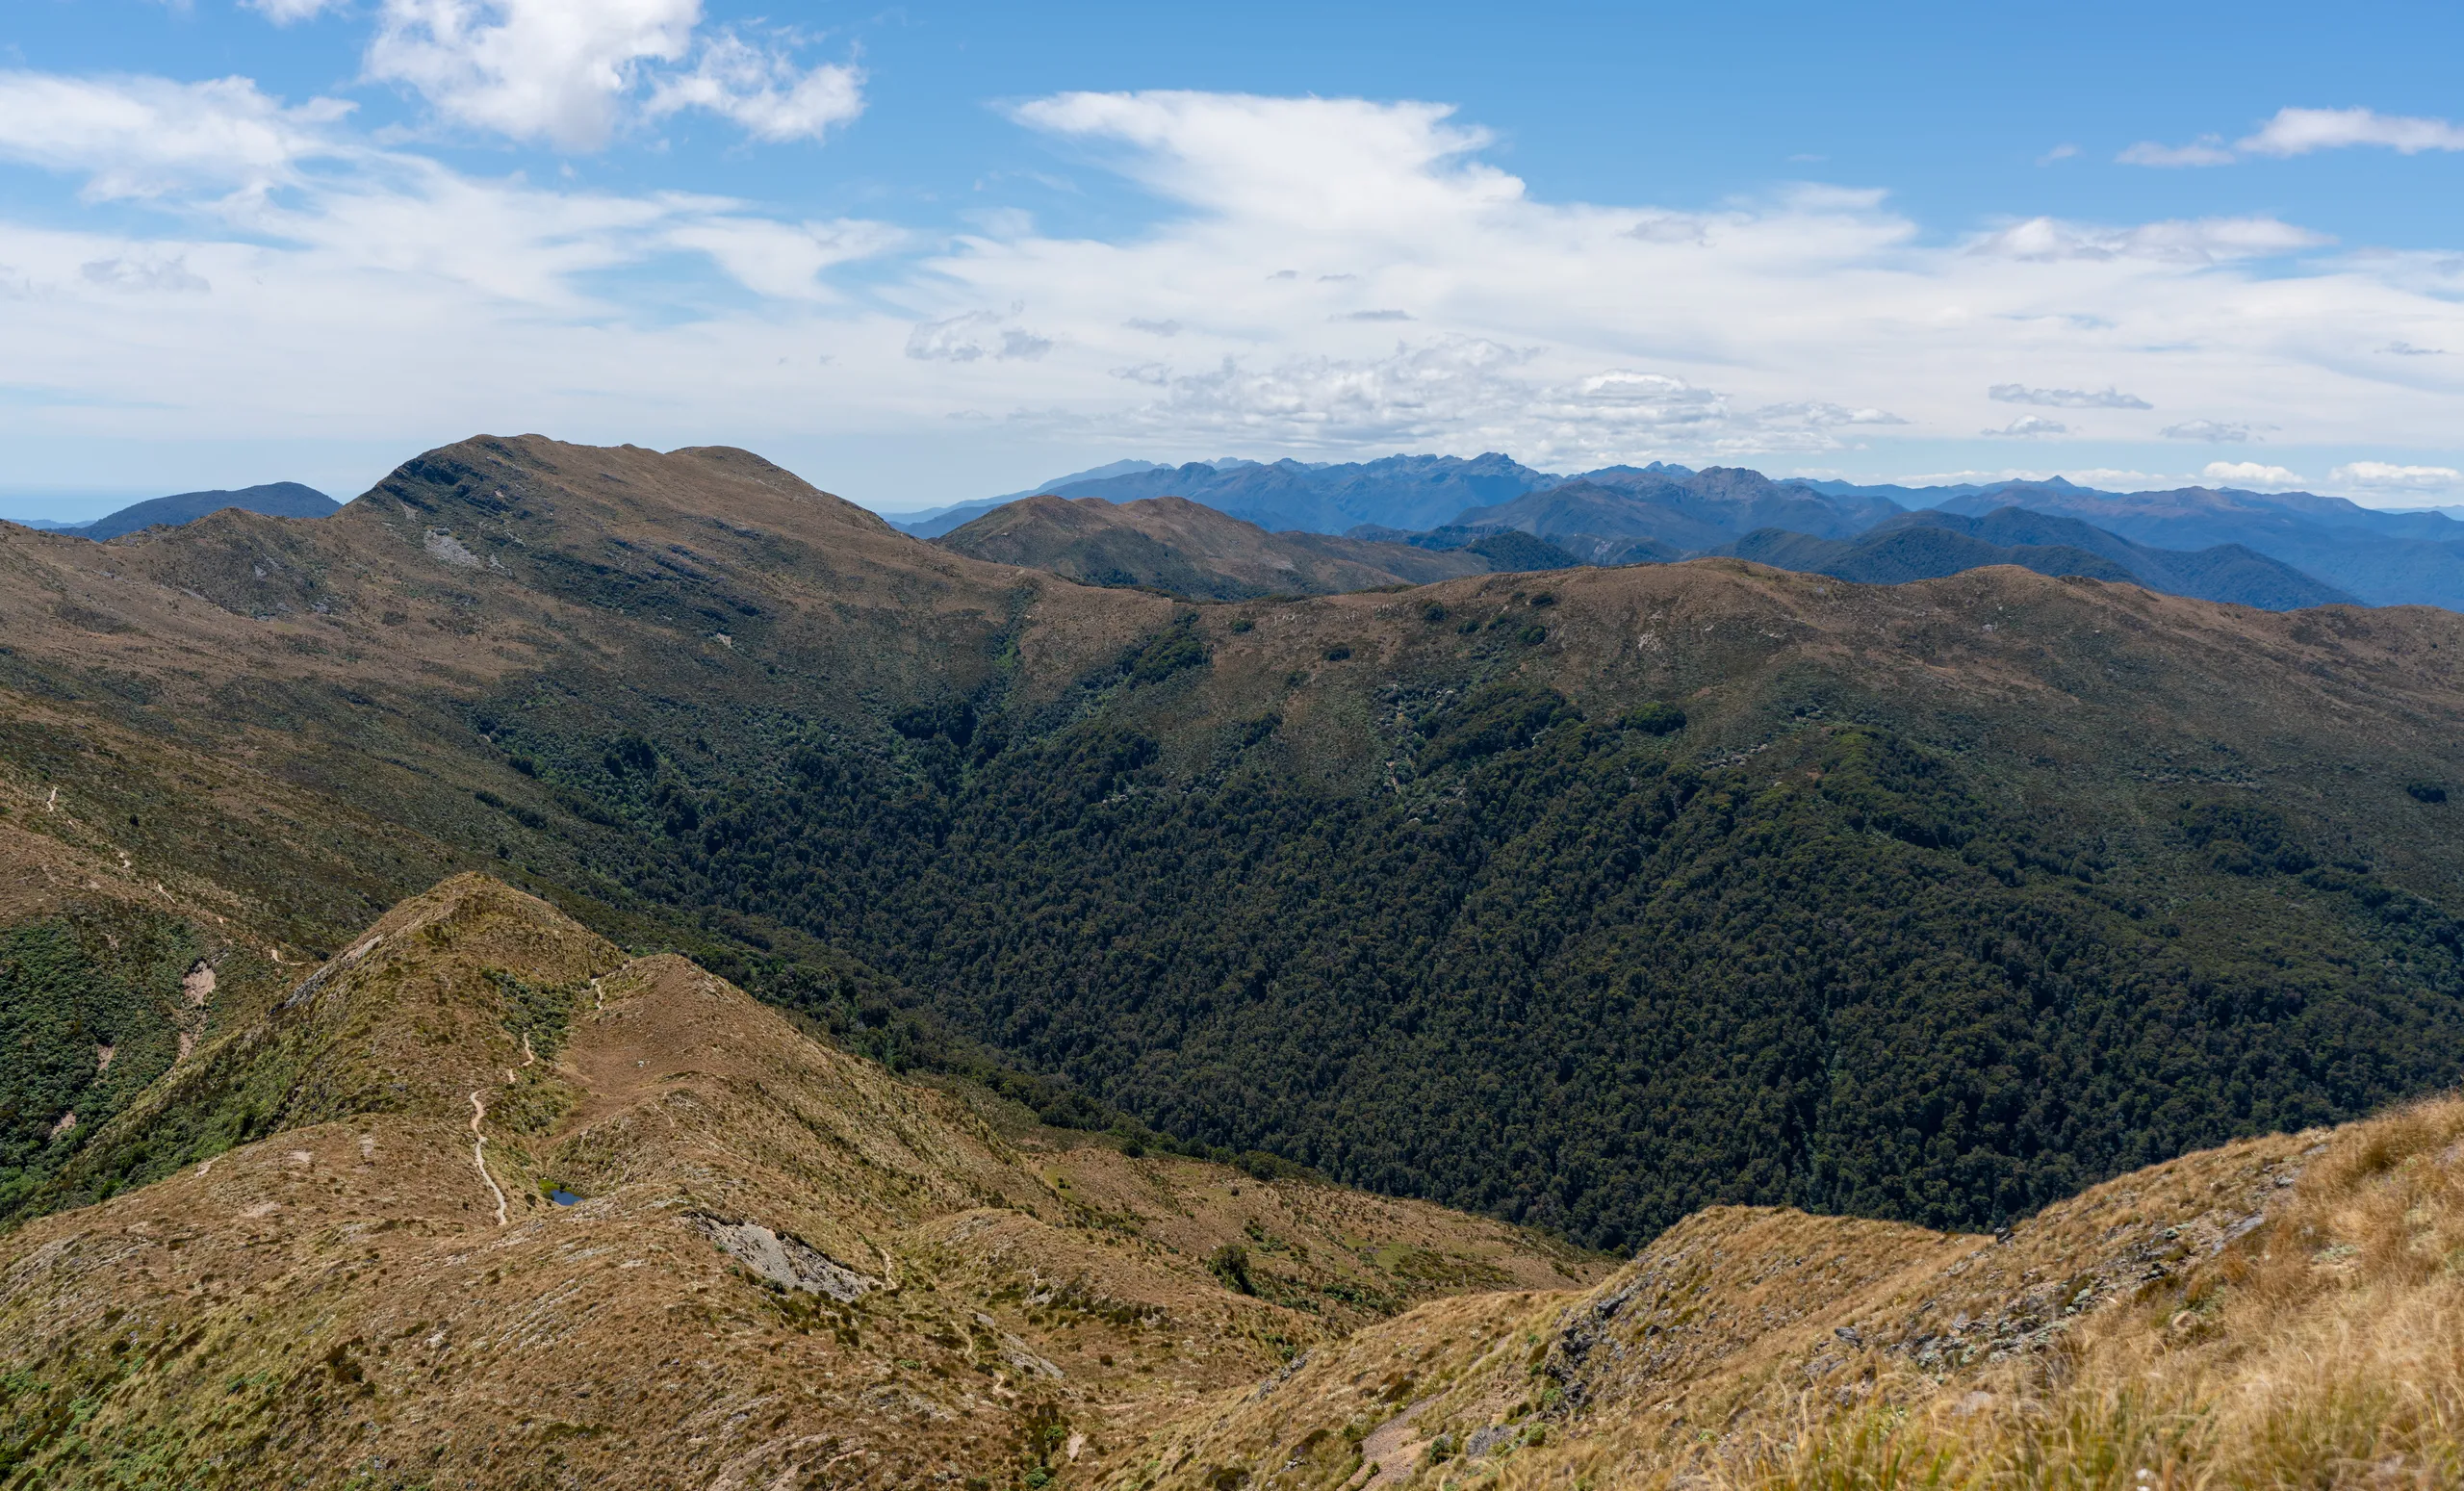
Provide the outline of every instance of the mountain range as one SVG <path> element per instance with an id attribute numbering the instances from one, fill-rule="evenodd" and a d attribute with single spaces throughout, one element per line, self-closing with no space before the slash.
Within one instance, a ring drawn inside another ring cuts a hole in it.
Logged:
<path id="1" fill-rule="evenodd" d="M 1942 506 L 1907 511 L 1891 494 L 1772 478 L 1742 469 L 1609 468 L 1566 480 L 1514 467 L 1511 483 L 1539 482 L 1506 501 L 1460 509 L 1437 527 L 1415 530 L 1371 522 L 1350 527 L 1345 539 L 1386 547 L 1387 558 L 1355 553 L 1364 571 L 1326 567 L 1330 540 L 1302 527 L 1271 534 L 1257 523 L 1194 532 L 1207 506 L 1185 498 L 1108 499 L 1094 490 L 1176 483 L 1213 490 L 1225 501 L 1249 501 L 1310 476 L 1359 506 L 1386 481 L 1426 512 L 1426 491 L 1496 477 L 1501 456 L 1476 462 L 1368 463 L 1351 467 L 1153 467 L 1063 487 L 1055 501 L 1011 501 L 945 531 L 937 541 L 1089 580 L 1148 584 L 1200 599 L 1230 599 L 1285 586 L 1316 593 L 1438 578 L 1393 555 L 1393 546 L 1475 553 L 1495 571 L 1666 562 L 1696 554 L 1733 554 L 1775 565 L 1877 583 L 1938 577 L 1993 564 L 2135 581 L 2165 592 L 2280 610 L 2358 598 L 2252 546 L 2227 540 L 2174 550 L 2136 541 L 2078 519 L 2016 505 L 2017 501 L 2126 503 L 2062 483 L 1962 489 Z M 2345 542 L 2419 549 L 2410 572 L 2437 592 L 2443 525 L 2464 529 L 2440 514 L 2376 515 L 2336 500 L 2226 504 L 2235 514 L 2277 514 L 2272 523 L 2219 522 L 2203 531 L 2175 527 L 2172 536 L 2197 539 L 2256 527 L 2253 538 L 2311 553 L 2286 534 L 2323 515 L 2347 526 Z M 1142 503 L 1179 501 L 1176 521 L 1131 537 L 1123 527 Z M 2353 539 L 2352 512 L 2380 527 Z M 2381 578 L 2374 595 L 2410 595 Z M 1316 555 L 1302 579 L 1299 554 Z"/>
<path id="2" fill-rule="evenodd" d="M 1116 503 L 1159 497 L 1181 497 L 1272 530 L 1295 530 L 1337 534 L 1364 523 L 1415 530 L 1437 527 L 1467 507 L 1492 504 L 1567 479 L 1529 469 L 1492 451 L 1476 457 L 1399 455 L 1360 463 L 1304 463 L 1293 460 L 1195 462 L 1174 465 L 1126 462 L 1053 481 L 1030 494 L 1101 498 Z M 902 530 L 933 538 L 966 519 L 952 507 L 907 520 Z M 1015 498 L 988 500 L 988 507 Z"/>
<path id="3" fill-rule="evenodd" d="M 1420 583 L 1487 571 L 1490 565 L 1468 553 L 1297 532 L 1276 533 L 1176 496 L 1113 502 L 1103 499 L 1038 496 L 1004 504 L 934 539 L 938 546 L 984 561 L 1034 567 L 1092 584 L 1149 586 L 1196 599 L 1230 601 L 1278 594 L 1324 594 Z"/>
<path id="4" fill-rule="evenodd" d="M 2393 512 L 2365 508 L 2347 500 L 2301 493 L 2263 493 L 2197 488 L 2128 494 L 2104 493 L 2049 484 L 2015 484 L 1946 501 L 1943 510 L 1975 515 L 1994 506 L 2015 505 L 2089 523 L 2141 543 L 2178 550 L 2234 543 L 2296 567 L 2372 604 L 2426 604 L 2464 609 L 2464 522 L 2436 511 Z"/>
<path id="5" fill-rule="evenodd" d="M 1938 509 L 1903 514 L 1867 528 L 1852 539 L 1821 538 L 1776 528 L 1759 529 L 1715 551 L 1788 569 L 1819 573 L 1867 583 L 1894 583 L 1946 576 L 1989 565 L 2010 564 L 2050 575 L 2073 575 L 2143 584 L 2153 590 L 2278 610 L 2335 604 L 2357 604 L 2354 597 L 2236 543 L 2194 551 L 2168 550 L 2140 545 L 2084 523 L 2016 507 L 2001 507 L 1975 518 Z"/>
<path id="6" fill-rule="evenodd" d="M 2317 1483 L 2295 1452 L 2413 1467 L 2438 1446 L 2371 1406 L 2268 1437 L 2264 1404 L 2335 1403 L 2290 1364 L 2369 1382 L 2446 1309 L 2456 1116 L 2434 1106 L 2325 1132 L 2464 1079 L 2464 615 L 2426 606 L 2251 609 L 2007 565 L 1882 586 L 1716 557 L 1198 604 L 926 543 L 741 450 L 599 448 L 482 436 L 417 455 L 327 519 L 221 512 L 101 542 L 0 526 L 0 1031 L 1 1456 L 22 1483 L 305 1479 L 903 1484 L 933 1474 L 1131 1486 L 1500 1473 L 1621 1485 L 1759 1440 L 1773 1455 L 2048 1448 L 2054 1415 L 2117 1454 L 2205 1454 L 2249 1483 Z M 1683 520 L 1798 497 L 1713 477 L 1651 503 Z M 1980 542 L 2070 533 L 1988 515 L 1905 529 Z"/>

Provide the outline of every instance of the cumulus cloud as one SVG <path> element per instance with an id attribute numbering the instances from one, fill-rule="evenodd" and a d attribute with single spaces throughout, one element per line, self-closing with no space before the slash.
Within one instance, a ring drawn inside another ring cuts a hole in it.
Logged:
<path id="1" fill-rule="evenodd" d="M 2027 415 L 2015 419 L 2004 428 L 1981 430 L 1982 435 L 2000 438 L 2033 438 L 2064 435 L 2068 433 L 2067 425 L 2040 416 Z"/>
<path id="2" fill-rule="evenodd" d="M 2096 392 L 2053 388 L 2036 388 L 2016 383 L 2001 383 L 1989 388 L 1989 397 L 1996 401 L 2061 408 L 2105 408 L 2145 410 L 2154 407 L 2148 401 L 2112 387 Z"/>
<path id="3" fill-rule="evenodd" d="M 863 112 L 862 72 L 853 65 L 822 65 L 802 71 L 785 55 L 751 46 L 728 31 L 705 43 L 693 72 L 660 81 L 648 102 L 648 112 L 654 117 L 696 107 L 729 117 L 757 139 L 773 141 L 821 138 L 831 127 L 851 121 Z"/>
<path id="4" fill-rule="evenodd" d="M 2253 462 L 2211 462 L 2202 469 L 2202 479 L 2211 486 L 2262 490 L 2297 488 L 2305 484 L 2305 478 L 2283 467 Z"/>
<path id="5" fill-rule="evenodd" d="M 2164 427 L 2159 432 L 2164 438 L 2212 443 L 2248 443 L 2254 439 L 2253 426 L 2244 422 L 2223 422 L 2206 419 L 2194 419 Z"/>
<path id="6" fill-rule="evenodd" d="M 379 28 L 363 60 L 369 77 L 409 86 L 449 122 L 574 150 L 597 150 L 609 141 L 638 99 L 651 118 L 698 108 L 730 117 L 759 140 L 813 138 L 861 112 L 861 73 L 851 65 L 824 65 L 801 72 L 786 55 L 750 45 L 731 31 L 695 40 L 702 0 L 384 0 Z"/>
<path id="7" fill-rule="evenodd" d="M 2464 485 L 2464 471 L 2442 466 L 2403 465 L 2373 461 L 2360 461 L 2338 466 L 2329 473 L 2330 485 L 2373 491 L 2441 492 Z"/>

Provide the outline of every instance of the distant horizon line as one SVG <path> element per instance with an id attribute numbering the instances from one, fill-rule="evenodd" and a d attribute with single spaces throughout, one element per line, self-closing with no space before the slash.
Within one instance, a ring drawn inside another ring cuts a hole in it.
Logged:
<path id="1" fill-rule="evenodd" d="M 1796 473 L 1778 475 L 1748 463 L 1715 460 L 1698 466 L 1667 457 L 1615 462 L 1570 472 L 1547 471 L 1502 450 L 1486 450 L 1466 456 L 1435 450 L 1400 450 L 1342 460 L 1305 460 L 1290 455 L 1261 457 L 1227 454 L 1175 461 L 1125 456 L 1005 495 L 964 499 L 915 507 L 886 507 L 853 498 L 843 499 L 890 521 L 919 521 L 969 506 L 996 506 L 1030 496 L 1049 495 L 1055 487 L 1101 477 L 1088 473 L 1142 461 L 1146 470 L 1293 463 L 1310 470 L 1372 464 L 1380 460 L 1422 458 L 1470 462 L 1494 454 L 1540 475 L 1570 480 L 1616 467 L 1642 470 L 1656 464 L 1694 473 L 1713 469 L 1750 470 L 1772 480 L 1843 484 L 1865 490 L 1888 488 L 1915 492 L 2063 482 L 2087 491 L 2121 495 L 2178 490 L 2246 491 L 2262 496 L 2303 495 L 2339 498 L 2376 511 L 2464 514 L 2464 499 L 2443 501 L 2430 494 L 2355 494 L 2321 489 L 2324 484 L 2251 486 L 2187 476 L 2166 485 L 2111 485 L 2058 471 L 2046 474 L 1928 473 L 1879 477 Z M 83 527 L 139 503 L 195 491 L 239 490 L 292 481 L 288 476 L 269 480 L 170 492 L 137 487 L 0 486 L 0 520 L 26 526 Z M 295 482 L 346 504 L 370 490 L 340 498 L 312 482 Z M 2091 478 L 2116 474 L 2088 467 Z M 2398 506 L 2406 496 L 2418 501 Z"/>

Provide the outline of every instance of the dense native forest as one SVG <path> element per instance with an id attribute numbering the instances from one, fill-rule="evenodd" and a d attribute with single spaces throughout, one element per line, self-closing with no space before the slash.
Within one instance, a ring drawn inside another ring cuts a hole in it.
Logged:
<path id="1" fill-rule="evenodd" d="M 1550 689 L 1512 681 L 1387 689 L 1394 758 L 1383 791 L 1323 786 L 1299 770 L 1274 712 L 1223 727 L 1200 769 L 1176 768 L 1137 720 L 1210 661 L 1186 617 L 1049 707 L 1013 707 L 998 688 L 899 714 L 880 733 L 754 710 L 723 722 L 679 708 L 661 730 L 545 681 L 483 707 L 474 723 L 557 811 L 484 797 L 527 842 L 573 834 L 603 884 L 652 904 L 701 909 L 746 955 L 724 970 L 892 1063 L 930 1059 L 939 1030 L 983 1042 L 1072 1085 L 1020 1087 L 1058 1121 L 1101 1122 L 1114 1104 L 1186 1144 L 1276 1154 L 1348 1182 L 1492 1212 L 1603 1247 L 1628 1247 L 1707 1202 L 1783 1203 L 1962 1227 L 1991 1226 L 2106 1176 L 2237 1134 L 2346 1118 L 2464 1071 L 2464 928 L 2424 899 L 2388 887 L 2246 791 L 2166 786 L 2152 831 L 2120 845 L 2030 811 L 1982 767 L 1875 721 L 1812 705 L 1754 751 L 1708 755 L 1669 704 L 1591 719 Z M 842 955 L 851 972 L 767 948 L 784 936 Z"/>
<path id="2" fill-rule="evenodd" d="M 192 930 L 174 918 L 122 908 L 80 917 L 50 916 L 0 930 L 0 1047 L 10 1058 L 0 1064 L 0 1216 L 7 1216 L 47 1172 L 46 1156 L 64 1147 L 76 1128 L 97 1128 L 173 1065 L 185 1032 L 192 1038 L 202 1019 L 162 993 L 179 989 L 199 950 Z"/>

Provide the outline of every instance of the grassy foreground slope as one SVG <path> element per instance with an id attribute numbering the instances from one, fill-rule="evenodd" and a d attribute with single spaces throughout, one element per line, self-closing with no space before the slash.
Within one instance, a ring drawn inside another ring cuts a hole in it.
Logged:
<path id="1" fill-rule="evenodd" d="M 1311 1352 L 1296 1369 L 1201 1404 L 1153 1435 L 1101 1483 L 1116 1487 L 1391 1488 L 1688 1487 L 1701 1491 L 1936 1488 L 2449 1487 L 2464 1473 L 2464 1103 L 2446 1098 L 2340 1128 L 2246 1141 L 2116 1178 L 1992 1237 L 1774 1210 L 1716 1207 L 1671 1229 L 1615 1275 L 1584 1293 L 1504 1293 L 1440 1300 Z"/>
<path id="2" fill-rule="evenodd" d="M 404 902 L 250 1020 L 184 1058 L 88 1145 L 80 1162 L 109 1169 L 116 1149 L 193 1143 L 204 1154 L 161 1180 L 0 1237 L 0 1486 L 607 1486 L 1041 1484 L 1065 1468 L 1091 1475 L 1158 1415 L 1420 1298 L 1470 1287 L 1564 1285 L 1599 1276 L 1601 1263 L 1481 1219 L 1055 1135 L 983 1093 L 914 1086 L 826 1044 L 680 957 L 629 958 L 545 904 L 480 876 L 460 876 Z"/>
<path id="3" fill-rule="evenodd" d="M 896 1065 L 956 1031 L 1069 1084 L 1045 1108 L 1098 1098 L 1208 1147 L 1279 1152 L 1348 1181 L 1558 1227 L 1583 1244 L 1625 1248 L 1707 1204 L 1787 1204 L 1949 1226 L 1992 1226 L 2111 1175 L 2235 1136 L 2340 1121 L 2464 1076 L 2464 617 L 2423 608 L 2262 613 L 2000 569 L 1886 588 L 1723 562 L 1458 578 L 1410 591 L 1195 606 L 967 558 L 912 539 L 742 451 L 591 449 L 528 438 L 474 440 L 417 458 L 334 518 L 296 524 L 232 513 L 104 545 L 0 529 L 0 767 L 13 827 L 83 855 L 94 880 L 145 901 L 157 882 L 291 957 L 340 950 L 370 913 L 454 869 L 486 868 L 531 888 L 633 953 L 671 948 Z M 126 1100 L 93 1013 L 43 996 L 57 1078 L 12 1108 L 22 1194 L 66 1201 L 155 1173 L 161 1158 L 53 1191 L 93 1122 L 57 1129 L 72 1102 Z M 172 941 L 119 938 L 153 1014 L 129 1049 L 176 1054 Z"/>

